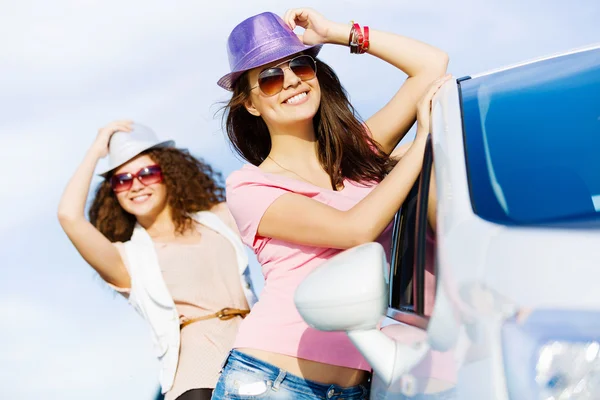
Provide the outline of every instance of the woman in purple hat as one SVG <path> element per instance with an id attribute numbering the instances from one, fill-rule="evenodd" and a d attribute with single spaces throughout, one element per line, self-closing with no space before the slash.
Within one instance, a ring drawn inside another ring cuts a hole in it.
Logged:
<path id="1" fill-rule="evenodd" d="M 310 8 L 288 10 L 283 19 L 271 13 L 258 14 L 242 22 L 234 28 L 227 42 L 231 71 L 218 81 L 219 86 L 234 92 L 225 109 L 225 128 L 235 149 L 249 163 L 227 178 L 227 201 L 245 243 L 253 249 L 262 267 L 265 284 L 261 299 L 243 322 L 212 399 L 276 398 L 281 399 L 367 398 L 370 367 L 343 332 L 320 332 L 307 326 L 295 308 L 293 298 L 296 287 L 317 266 L 344 249 L 375 240 L 390 242 L 390 223 L 418 176 L 429 131 L 430 101 L 437 90 L 449 77 L 445 72 L 449 58 L 443 51 L 412 39 L 351 24 L 334 23 Z M 391 64 L 409 76 L 385 107 L 365 121 L 359 120 L 333 70 L 315 56 L 325 43 L 349 46 L 351 54 L 367 53 Z M 392 152 L 417 118 L 416 138 L 398 161 Z M 301 37 L 292 33 L 296 25 L 305 29 Z"/>
<path id="2" fill-rule="evenodd" d="M 159 380 L 166 400 L 209 400 L 217 380 L 221 363 L 231 347 L 241 320 L 255 300 L 249 281 L 246 253 L 235 224 L 224 202 L 224 191 L 211 167 L 187 152 L 174 147 L 174 141 L 160 141 L 151 129 L 130 121 L 116 121 L 101 129 L 95 141 L 64 191 L 58 210 L 59 220 L 65 232 L 81 255 L 107 283 L 126 297 L 134 308 L 148 323 L 160 365 Z M 90 183 L 97 161 L 108 153 L 109 167 L 101 174 L 105 179 L 99 184 L 89 211 L 89 221 L 83 216 Z"/>

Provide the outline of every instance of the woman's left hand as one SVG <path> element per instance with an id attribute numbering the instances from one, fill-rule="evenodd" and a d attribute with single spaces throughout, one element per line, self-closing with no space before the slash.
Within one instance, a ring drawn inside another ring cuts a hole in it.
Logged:
<path id="1" fill-rule="evenodd" d="M 416 136 L 418 137 L 423 135 L 425 137 L 431 133 L 430 127 L 431 125 L 431 120 L 432 104 L 433 98 L 438 91 L 452 76 L 451 74 L 447 74 L 441 77 L 440 77 L 431 83 L 417 104 L 417 131 Z"/>
<path id="2" fill-rule="evenodd" d="M 310 8 L 298 8 L 294 9 L 291 9 L 286 12 L 283 19 L 292 30 L 299 26 L 305 29 L 304 33 L 302 35 L 298 35 L 304 44 L 309 45 L 313 45 L 322 44 L 327 42 L 327 38 L 334 23 L 325 18 L 323 15 Z"/>

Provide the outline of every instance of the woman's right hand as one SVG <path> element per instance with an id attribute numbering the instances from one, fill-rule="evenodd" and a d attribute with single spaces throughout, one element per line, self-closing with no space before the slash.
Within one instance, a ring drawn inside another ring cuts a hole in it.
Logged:
<path id="1" fill-rule="evenodd" d="M 447 74 L 432 82 L 426 90 L 424 94 L 417 104 L 417 136 L 423 135 L 427 136 L 430 132 L 432 104 L 432 99 L 443 84 L 447 82 L 452 76 L 451 74 Z"/>
<path id="2" fill-rule="evenodd" d="M 97 153 L 99 158 L 105 157 L 108 153 L 108 148 L 111 136 L 116 132 L 120 131 L 131 132 L 132 128 L 133 121 L 129 120 L 117 120 L 119 121 L 114 121 L 99 129 L 97 136 L 92 146 Z"/>
<path id="3" fill-rule="evenodd" d="M 303 34 L 298 35 L 301 41 L 306 45 L 316 45 L 326 43 L 329 32 L 335 24 L 316 11 L 310 8 L 295 8 L 287 10 L 282 19 L 284 20 L 290 29 L 294 30 L 298 26 L 304 28 Z"/>

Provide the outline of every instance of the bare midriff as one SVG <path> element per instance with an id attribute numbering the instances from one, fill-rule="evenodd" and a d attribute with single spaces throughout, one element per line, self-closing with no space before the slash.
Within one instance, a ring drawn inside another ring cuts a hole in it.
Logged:
<path id="1" fill-rule="evenodd" d="M 332 365 L 271 352 L 261 350 L 246 348 L 238 348 L 237 350 L 251 356 L 271 364 L 303 379 L 323 384 L 334 384 L 343 387 L 350 387 L 365 383 L 370 375 L 368 371 L 339 366 Z"/>

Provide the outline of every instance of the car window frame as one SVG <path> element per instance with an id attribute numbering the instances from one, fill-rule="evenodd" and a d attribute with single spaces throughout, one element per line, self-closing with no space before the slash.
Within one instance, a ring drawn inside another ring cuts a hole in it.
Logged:
<path id="1" fill-rule="evenodd" d="M 396 321 L 420 328 L 426 329 L 430 318 L 424 314 L 425 281 L 426 238 L 428 227 L 427 217 L 429 190 L 431 180 L 433 161 L 433 149 L 430 134 L 426 143 L 422 169 L 420 174 L 401 207 L 396 214 L 394 220 L 389 277 L 389 296 L 386 316 Z M 413 293 L 409 285 L 417 288 L 411 305 L 406 299 L 406 291 Z M 406 283 L 406 277 L 412 275 L 410 282 Z M 407 268 L 411 269 L 409 274 L 405 273 Z M 405 293 L 399 293 L 404 286 Z M 405 247 L 407 247 L 403 255 L 401 251 Z"/>

